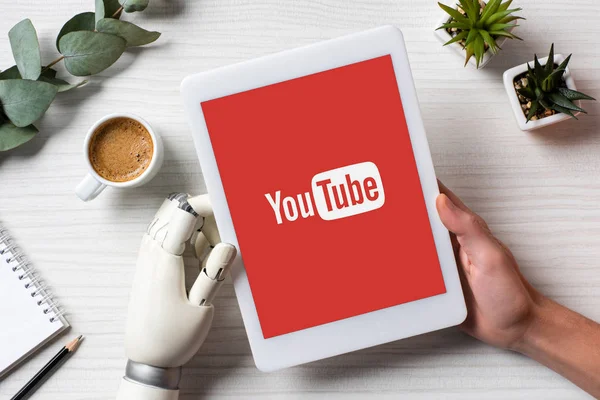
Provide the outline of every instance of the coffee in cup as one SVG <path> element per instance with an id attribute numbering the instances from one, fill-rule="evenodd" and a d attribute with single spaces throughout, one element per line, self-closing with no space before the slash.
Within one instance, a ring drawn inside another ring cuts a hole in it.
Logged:
<path id="1" fill-rule="evenodd" d="M 102 178 L 114 182 L 127 182 L 139 177 L 148 167 L 154 155 L 154 148 L 150 134 L 146 128 L 139 122 L 131 118 L 121 117 L 109 120 L 99 126 L 93 134 L 89 146 L 89 156 L 92 167 Z"/>
<path id="2" fill-rule="evenodd" d="M 84 155 L 89 172 L 75 189 L 76 195 L 86 202 L 98 196 L 108 185 L 115 188 L 131 188 L 140 186 L 148 182 L 156 175 L 162 164 L 164 156 L 164 150 L 161 138 L 146 121 L 136 115 L 128 113 L 120 113 L 106 116 L 94 124 L 87 133 L 84 143 Z"/>

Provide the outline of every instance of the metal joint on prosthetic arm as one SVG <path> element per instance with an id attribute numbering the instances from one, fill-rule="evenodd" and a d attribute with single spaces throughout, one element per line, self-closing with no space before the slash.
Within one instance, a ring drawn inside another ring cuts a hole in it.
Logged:
<path id="1" fill-rule="evenodd" d="M 155 367 L 128 360 L 125 375 L 123 378 L 117 400 L 177 400 L 179 393 L 179 384 L 181 377 L 181 371 L 182 367 L 165 368 Z"/>

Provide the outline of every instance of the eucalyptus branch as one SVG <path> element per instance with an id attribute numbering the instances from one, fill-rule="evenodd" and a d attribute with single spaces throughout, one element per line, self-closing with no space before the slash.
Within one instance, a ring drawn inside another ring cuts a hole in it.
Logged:
<path id="1" fill-rule="evenodd" d="M 50 68 L 58 63 L 64 59 L 64 56 L 62 56 L 57 59 L 48 64 L 48 65 L 41 70 L 41 74 L 42 73 L 50 69 Z"/>
<path id="2" fill-rule="evenodd" d="M 33 25 L 29 19 L 22 20 L 9 31 L 9 39 L 16 65 L 0 72 L 0 152 L 15 148 L 32 139 L 39 132 L 32 124 L 44 114 L 58 93 L 77 88 L 88 81 L 72 84 L 56 77 L 57 71 L 51 68 L 64 59 L 65 69 L 74 76 L 87 76 L 96 74 L 106 69 L 116 62 L 128 47 L 145 45 L 153 42 L 159 38 L 160 33 L 145 30 L 132 23 L 119 20 L 122 12 L 128 13 L 142 11 L 147 7 L 149 0 L 95 0 L 96 8 L 95 12 L 86 12 L 76 15 L 64 24 L 56 40 L 56 46 L 61 56 L 43 67 L 37 34 Z"/>
<path id="3" fill-rule="evenodd" d="M 123 10 L 123 6 L 120 7 L 114 12 L 110 18 L 118 18 L 118 17 Z"/>

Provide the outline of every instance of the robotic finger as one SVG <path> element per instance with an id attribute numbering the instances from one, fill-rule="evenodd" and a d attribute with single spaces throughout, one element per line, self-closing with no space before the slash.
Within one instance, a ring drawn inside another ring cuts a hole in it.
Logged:
<path id="1" fill-rule="evenodd" d="M 201 230 L 211 246 L 214 246 L 221 241 L 221 240 L 214 216 L 212 206 L 207 194 L 203 195 L 190 197 L 187 200 L 188 203 L 198 215 L 204 218 L 202 225 Z"/>
<path id="2" fill-rule="evenodd" d="M 188 203 L 194 210 L 197 214 L 203 217 L 206 217 L 213 214 L 213 210 L 208 195 L 204 194 L 205 195 L 192 196 L 187 199 Z"/>
<path id="3" fill-rule="evenodd" d="M 168 252 L 175 255 L 182 255 L 185 249 L 185 243 L 189 240 L 193 233 L 197 224 L 199 216 L 189 204 L 187 201 L 188 195 L 184 193 L 172 193 L 165 200 L 161 206 L 154 219 L 147 229 L 147 234 L 154 240 L 159 243 L 162 248 Z"/>
<path id="4" fill-rule="evenodd" d="M 189 300 L 193 305 L 206 306 L 211 304 L 223 281 L 237 253 L 236 248 L 231 244 L 220 243 L 220 238 L 208 196 L 204 195 L 192 197 L 184 193 L 173 193 L 168 196 L 148 229 L 148 233 L 152 238 L 160 243 L 162 248 L 172 254 L 177 255 L 183 254 L 186 240 L 190 240 L 194 248 L 196 257 L 201 261 L 201 270 L 189 293 Z M 209 247 L 213 248 L 206 259 L 201 259 Z"/>
<path id="5" fill-rule="evenodd" d="M 190 241 L 194 250 L 195 257 L 202 263 L 205 259 L 205 254 L 209 247 L 211 247 L 208 240 L 200 228 L 195 232 L 194 232 Z"/>
<path id="6" fill-rule="evenodd" d="M 209 306 L 212 302 L 216 294 L 220 288 L 226 276 L 237 253 L 235 246 L 225 243 L 218 243 L 203 264 L 203 267 L 198 276 L 189 293 L 189 299 L 192 304 L 202 306 Z"/>

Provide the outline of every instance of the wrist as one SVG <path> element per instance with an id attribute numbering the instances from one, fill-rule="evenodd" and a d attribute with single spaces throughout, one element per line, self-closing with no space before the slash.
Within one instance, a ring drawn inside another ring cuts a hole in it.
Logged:
<path id="1" fill-rule="evenodd" d="M 547 329 L 547 325 L 552 321 L 553 313 L 555 317 L 557 307 L 560 308 L 561 306 L 549 299 L 540 295 L 535 298 L 527 324 L 527 326 L 520 340 L 515 343 L 510 349 L 530 357 L 537 347 L 538 348 L 544 333 Z"/>
<path id="2" fill-rule="evenodd" d="M 143 385 L 168 390 L 178 390 L 181 377 L 181 367 L 164 368 L 147 365 L 130 360 L 128 360 L 124 378 L 125 380 Z"/>

